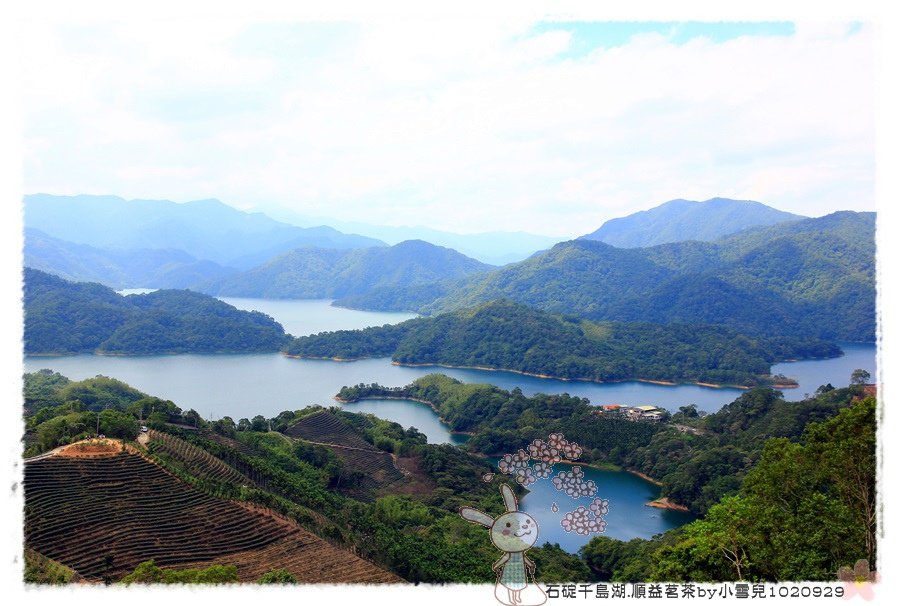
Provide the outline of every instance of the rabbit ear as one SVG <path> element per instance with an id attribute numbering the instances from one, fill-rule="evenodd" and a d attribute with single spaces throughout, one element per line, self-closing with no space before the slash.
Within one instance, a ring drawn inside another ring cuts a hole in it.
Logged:
<path id="1" fill-rule="evenodd" d="M 482 511 L 469 507 L 462 507 L 459 511 L 460 515 L 467 520 L 479 524 L 488 528 L 493 527 L 494 519 Z"/>
<path id="2" fill-rule="evenodd" d="M 515 512 L 518 510 L 516 497 L 511 488 L 506 484 L 501 484 L 501 491 L 503 498 L 504 504 L 506 508 L 507 512 Z"/>

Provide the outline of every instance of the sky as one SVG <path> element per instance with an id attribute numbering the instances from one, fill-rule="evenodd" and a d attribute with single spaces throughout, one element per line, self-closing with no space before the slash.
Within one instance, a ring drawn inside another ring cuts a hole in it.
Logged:
<path id="1" fill-rule="evenodd" d="M 500 20 L 459 19 L 300 21 L 197 20 L 32 21 L 20 30 L 24 192 L 63 194 L 91 193 L 184 201 L 214 197 L 241 209 L 287 209 L 299 214 L 392 225 L 421 225 L 465 233 L 518 229 L 553 236 L 575 236 L 595 229 L 606 220 L 678 198 L 702 200 L 717 196 L 756 200 L 792 212 L 816 217 L 839 209 L 875 209 L 874 34 L 866 22 L 595 22 L 507 16 Z"/>

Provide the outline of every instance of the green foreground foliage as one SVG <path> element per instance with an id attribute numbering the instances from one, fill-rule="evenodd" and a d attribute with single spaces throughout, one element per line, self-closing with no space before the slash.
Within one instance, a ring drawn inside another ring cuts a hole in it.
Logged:
<path id="1" fill-rule="evenodd" d="M 360 384 L 340 391 L 344 399 L 372 396 L 411 397 L 431 402 L 453 429 L 473 432 L 468 448 L 476 452 L 513 452 L 534 439 L 558 431 L 585 447 L 585 462 L 622 464 L 653 473 L 663 481 L 663 493 L 705 515 L 698 521 L 649 540 L 618 541 L 597 536 L 576 556 L 548 543 L 529 552 L 543 581 L 640 580 L 833 580 L 837 568 L 863 558 L 875 562 L 875 399 L 861 399 L 862 385 L 822 390 L 812 399 L 787 403 L 771 388 L 753 388 L 715 414 L 703 415 L 685 405 L 672 419 L 696 433 L 685 433 L 667 424 L 638 423 L 602 415 L 586 400 L 566 395 L 525 397 L 519 390 L 507 391 L 488 385 L 466 385 L 442 375 L 429 375 L 402 389 Z M 371 416 L 326 408 L 363 440 L 416 464 L 418 487 L 400 494 L 388 486 L 361 500 L 352 496 L 353 474 L 332 450 L 278 433 L 309 415 L 322 413 L 321 406 L 283 412 L 275 417 L 207 422 L 169 402 L 144 395 L 121 382 L 102 377 L 74 383 L 48 370 L 26 376 L 26 399 L 32 403 L 28 424 L 34 452 L 78 435 L 53 433 L 60 425 L 73 430 L 71 415 L 115 413 L 133 420 L 155 408 L 153 426 L 192 444 L 251 480 L 239 484 L 212 477 L 203 465 L 155 451 L 152 440 L 147 454 L 187 483 L 217 497 L 248 501 L 280 511 L 329 541 L 348 547 L 412 582 L 493 582 L 490 566 L 498 555 L 482 529 L 459 518 L 458 508 L 468 504 L 495 516 L 503 512 L 498 485 L 506 479 L 499 474 L 489 483 L 480 479 L 491 467 L 482 457 L 454 446 L 427 444 L 420 432 Z M 231 582 L 225 567 L 175 573 L 146 562 L 128 578 L 128 582 Z M 66 580 L 66 575 L 52 567 L 31 577 Z M 291 582 L 278 571 L 272 571 L 265 582 Z"/>
<path id="2" fill-rule="evenodd" d="M 649 541 L 634 540 L 627 543 L 597 537 L 582 549 L 583 558 L 599 578 L 621 581 L 654 580 L 679 581 L 833 581 L 840 566 L 851 566 L 860 559 L 876 562 L 876 444 L 875 399 L 870 397 L 854 403 L 826 421 L 810 423 L 797 443 L 780 437 L 768 440 L 758 463 L 745 477 L 739 492 L 714 504 L 703 519 Z"/>
<path id="3" fill-rule="evenodd" d="M 777 437 L 798 440 L 808 423 L 832 417 L 862 391 L 858 386 L 825 391 L 808 400 L 787 403 L 779 391 L 766 387 L 750 389 L 716 413 L 701 416 L 693 406 L 686 406 L 672 417 L 683 429 L 670 424 L 653 424 L 626 420 L 616 415 L 602 414 L 585 399 L 571 396 L 538 394 L 526 398 L 518 388 L 508 392 L 491 385 L 465 384 L 441 374 L 431 374 L 401 388 L 387 388 L 376 384 L 345 387 L 338 394 L 341 399 L 350 401 L 367 397 L 411 398 L 430 402 L 453 430 L 473 433 L 465 447 L 475 452 L 493 454 L 513 453 L 538 438 L 545 439 L 551 433 L 561 432 L 584 448 L 582 461 L 593 464 L 609 463 L 642 472 L 662 482 L 662 495 L 701 515 L 723 497 L 738 492 L 743 478 L 760 457 L 766 440 Z"/>
<path id="4" fill-rule="evenodd" d="M 25 583 L 60 585 L 77 582 L 81 578 L 75 571 L 51 559 L 46 557 L 31 549 L 25 548 L 24 553 L 25 566 L 24 575 Z"/>
<path id="5" fill-rule="evenodd" d="M 122 578 L 121 582 L 127 586 L 133 583 L 150 584 L 221 584 L 238 582 L 237 570 L 234 565 L 214 565 L 204 568 L 175 570 L 159 568 L 152 559 L 138 565 L 133 572 Z"/>

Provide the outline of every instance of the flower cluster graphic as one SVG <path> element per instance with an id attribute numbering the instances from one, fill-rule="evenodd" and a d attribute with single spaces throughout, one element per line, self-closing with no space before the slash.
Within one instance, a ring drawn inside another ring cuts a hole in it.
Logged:
<path id="1" fill-rule="evenodd" d="M 841 567 L 838 571 L 838 579 L 844 582 L 844 586 L 845 590 L 844 599 L 849 599 L 857 594 L 865 600 L 872 600 L 874 597 L 873 584 L 880 581 L 879 574 L 875 571 L 870 569 L 869 561 L 865 559 L 860 559 L 855 564 L 853 569 L 847 566 Z"/>
<path id="2" fill-rule="evenodd" d="M 579 460 L 584 451 L 577 443 L 568 441 L 562 433 L 554 433 L 549 435 L 547 440 L 535 439 L 525 448 L 510 454 L 504 454 L 498 463 L 500 473 L 511 476 L 524 488 L 540 480 L 549 479 L 553 475 L 554 465 L 564 460 L 573 461 Z M 608 523 L 602 518 L 609 512 L 609 501 L 596 497 L 598 485 L 592 480 L 586 480 L 581 466 L 573 466 L 571 471 L 560 471 L 552 480 L 555 489 L 574 499 L 586 497 L 595 497 L 589 506 L 579 506 L 575 510 L 565 514 L 560 523 L 565 531 L 585 535 L 604 532 Z M 554 503 L 551 511 L 559 512 L 558 506 Z M 485 481 L 491 481 L 488 477 L 494 474 L 485 474 Z"/>
<path id="3" fill-rule="evenodd" d="M 573 498 L 588 497 L 596 495 L 597 491 L 596 483 L 592 480 L 584 481 L 584 473 L 580 466 L 574 466 L 570 472 L 559 472 L 556 477 L 552 480 L 555 488 Z"/>
<path id="4" fill-rule="evenodd" d="M 583 449 L 576 443 L 566 440 L 563 434 L 559 433 L 550 434 L 547 441 L 536 439 L 526 449 L 519 449 L 516 453 L 504 455 L 498 463 L 498 467 L 501 473 L 513 476 L 516 482 L 523 486 L 527 486 L 534 483 L 539 479 L 548 479 L 552 474 L 554 465 L 564 460 L 578 460 L 583 453 Z"/>
<path id="5" fill-rule="evenodd" d="M 594 498 L 589 507 L 580 506 L 572 512 L 567 513 L 561 521 L 561 525 L 566 532 L 575 532 L 581 535 L 587 535 L 593 533 L 601 533 L 605 531 L 607 522 L 601 517 L 609 512 L 609 500 L 598 498 Z"/>

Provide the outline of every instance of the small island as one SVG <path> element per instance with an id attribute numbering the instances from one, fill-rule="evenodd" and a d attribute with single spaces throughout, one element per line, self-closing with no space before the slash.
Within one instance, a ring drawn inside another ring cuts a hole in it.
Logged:
<path id="1" fill-rule="evenodd" d="M 836 345 L 814 338 L 748 336 L 724 327 L 707 325 L 663 325 L 644 322 L 594 322 L 570 316 L 553 314 L 505 300 L 497 300 L 468 309 L 432 317 L 417 318 L 395 325 L 321 333 L 292 340 L 283 351 L 290 357 L 348 360 L 390 356 L 395 364 L 414 366 L 439 366 L 511 371 L 537 377 L 598 382 L 638 381 L 748 387 L 762 385 L 795 386 L 790 378 L 770 375 L 771 364 L 788 359 L 837 357 L 842 352 Z"/>

